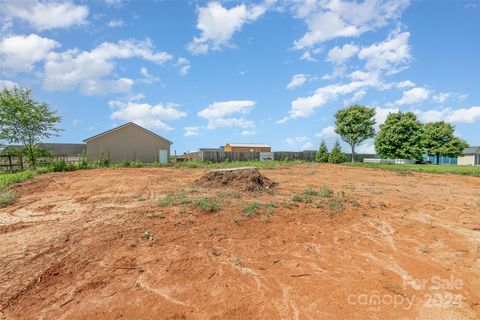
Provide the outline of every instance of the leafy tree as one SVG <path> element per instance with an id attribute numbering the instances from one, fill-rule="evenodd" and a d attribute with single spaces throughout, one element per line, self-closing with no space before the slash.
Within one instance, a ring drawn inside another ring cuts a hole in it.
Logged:
<path id="1" fill-rule="evenodd" d="M 33 99 L 31 90 L 14 87 L 10 90 L 5 88 L 0 93 L 0 140 L 9 143 L 19 143 L 24 146 L 23 151 L 33 166 L 36 167 L 36 160 L 38 156 L 38 149 L 36 145 L 42 139 L 54 136 L 61 130 L 54 126 L 62 119 L 56 115 L 55 111 L 51 111 L 48 104 L 38 102 Z"/>
<path id="2" fill-rule="evenodd" d="M 399 112 L 397 113 L 390 113 L 387 117 L 386 121 L 381 125 L 375 140 L 375 147 L 378 154 L 383 158 L 419 159 L 422 158 L 424 142 L 424 131 L 423 124 L 419 121 L 414 113 L 410 112 Z"/>
<path id="3" fill-rule="evenodd" d="M 468 147 L 468 143 L 454 135 L 455 127 L 452 125 L 443 121 L 435 122 L 424 124 L 425 142 L 425 149 L 428 154 L 436 157 L 436 162 L 438 165 L 440 156 L 456 157 L 460 156 L 465 148 Z"/>
<path id="4" fill-rule="evenodd" d="M 322 142 L 317 152 L 315 157 L 315 161 L 318 162 L 324 163 L 328 162 L 329 155 L 327 146 L 324 139 Z"/>
<path id="5" fill-rule="evenodd" d="M 352 162 L 354 162 L 355 147 L 366 140 L 374 137 L 375 131 L 373 127 L 375 124 L 375 109 L 366 107 L 361 105 L 353 105 L 345 109 L 339 110 L 335 115 L 336 120 L 335 124 L 336 124 L 335 132 L 340 135 L 342 139 L 351 146 Z"/>
<path id="6" fill-rule="evenodd" d="M 334 145 L 328 157 L 328 162 L 333 163 L 342 163 L 346 161 L 346 157 L 344 153 L 342 152 L 340 144 L 338 140 L 337 140 Z"/>

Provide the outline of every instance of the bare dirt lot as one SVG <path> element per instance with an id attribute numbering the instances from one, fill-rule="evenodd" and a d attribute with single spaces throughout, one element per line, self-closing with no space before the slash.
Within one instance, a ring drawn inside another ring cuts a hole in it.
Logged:
<path id="1" fill-rule="evenodd" d="M 480 313 L 480 178 L 448 175 L 410 174 L 332 165 L 305 164 L 260 171 L 267 177 L 279 183 L 273 192 L 248 193 L 231 190 L 196 188 L 193 183 L 207 171 L 202 169 L 147 168 L 141 169 L 98 169 L 41 175 L 16 187 L 17 201 L 11 206 L 0 209 L 0 319 L 479 319 Z M 218 212 L 205 212 L 193 205 L 189 198 L 215 197 L 222 205 Z M 186 201 L 158 203 L 168 193 L 182 196 Z"/>

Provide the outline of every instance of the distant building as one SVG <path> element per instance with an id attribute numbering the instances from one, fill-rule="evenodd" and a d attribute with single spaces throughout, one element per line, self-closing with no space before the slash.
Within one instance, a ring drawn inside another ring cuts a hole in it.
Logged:
<path id="1" fill-rule="evenodd" d="M 96 135 L 85 140 L 87 148 L 87 159 L 90 161 L 99 159 L 103 157 L 113 162 L 120 162 L 124 160 L 136 160 L 144 162 L 155 162 L 168 163 L 170 156 L 170 146 L 172 142 L 136 124 L 130 122 L 120 126 Z"/>
<path id="2" fill-rule="evenodd" d="M 457 162 L 458 165 L 480 165 L 480 146 L 474 146 L 476 147 L 471 147 L 464 149 L 463 154 L 463 156 L 458 157 Z"/>
<path id="3" fill-rule="evenodd" d="M 48 150 L 53 157 L 64 157 L 73 158 L 80 157 L 84 152 L 86 148 L 86 144 L 64 143 L 40 143 L 36 145 L 38 148 Z M 14 149 L 23 150 L 24 146 L 18 145 L 10 145 L 9 147 Z"/>
<path id="4" fill-rule="evenodd" d="M 241 143 L 227 143 L 224 148 L 225 153 L 226 152 L 271 152 L 271 148 L 269 145 L 265 144 L 261 144 Z"/>

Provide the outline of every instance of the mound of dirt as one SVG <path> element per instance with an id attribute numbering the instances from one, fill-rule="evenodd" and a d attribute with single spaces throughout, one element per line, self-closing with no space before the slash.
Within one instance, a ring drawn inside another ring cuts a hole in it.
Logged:
<path id="1" fill-rule="evenodd" d="M 277 183 L 262 175 L 256 167 L 245 167 L 241 168 L 225 169 L 211 170 L 199 179 L 195 181 L 195 185 L 210 188 L 223 188 L 228 187 L 237 190 L 251 192 L 261 192 L 275 187 Z"/>

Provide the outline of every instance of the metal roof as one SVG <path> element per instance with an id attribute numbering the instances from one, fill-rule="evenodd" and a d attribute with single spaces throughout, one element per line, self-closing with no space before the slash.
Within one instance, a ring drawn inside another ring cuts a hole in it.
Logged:
<path id="1" fill-rule="evenodd" d="M 474 147 L 470 147 L 463 150 L 463 154 L 465 155 L 466 154 L 480 154 L 480 146 L 472 146 Z"/>
<path id="2" fill-rule="evenodd" d="M 173 142 L 169 141 L 169 140 L 162 137 L 149 130 L 146 129 L 132 122 L 129 122 L 125 124 L 111 129 L 88 138 L 82 141 L 87 142 L 94 139 L 95 139 L 99 137 L 110 133 L 128 126 L 132 125 L 156 137 L 169 143 L 169 144 L 173 144 Z"/>
<path id="3" fill-rule="evenodd" d="M 265 147 L 269 148 L 271 147 L 267 144 L 248 143 L 247 143 L 227 143 L 227 145 L 230 145 L 232 147 Z"/>

